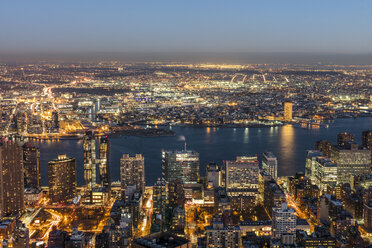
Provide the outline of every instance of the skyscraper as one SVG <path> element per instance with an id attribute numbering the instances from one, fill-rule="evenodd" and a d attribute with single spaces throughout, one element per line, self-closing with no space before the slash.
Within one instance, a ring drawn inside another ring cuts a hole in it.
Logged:
<path id="1" fill-rule="evenodd" d="M 315 149 L 322 152 L 324 156 L 329 157 L 330 157 L 331 149 L 332 149 L 332 145 L 330 141 L 326 140 L 320 140 L 318 141 L 317 141 L 315 145 Z"/>
<path id="2" fill-rule="evenodd" d="M 110 173 L 110 165 L 109 161 L 110 151 L 110 142 L 107 136 L 103 136 L 100 138 L 99 145 L 99 174 L 100 182 L 101 186 L 108 190 L 110 190 L 111 186 Z"/>
<path id="3" fill-rule="evenodd" d="M 156 232 L 160 231 L 164 231 L 166 228 L 165 222 L 166 218 L 165 214 L 167 209 L 168 203 L 168 189 L 167 184 L 165 180 L 159 178 L 156 182 L 153 187 L 153 215 L 154 219 L 153 222 L 157 225 L 152 225 L 152 229 Z M 154 229 L 153 226 L 158 226 Z"/>
<path id="4" fill-rule="evenodd" d="M 133 185 L 135 185 L 137 190 L 141 190 L 143 194 L 145 190 L 145 178 L 144 157 L 140 154 L 136 154 L 136 156 L 131 158 L 129 154 L 123 154 L 122 158 L 120 160 L 120 167 L 121 185 L 123 190 L 126 190 L 128 186 Z"/>
<path id="5" fill-rule="evenodd" d="M 321 151 L 315 150 L 308 150 L 307 152 L 305 168 L 305 174 L 311 181 L 315 181 L 315 168 L 316 158 L 319 157 L 323 156 L 323 154 Z"/>
<path id="6" fill-rule="evenodd" d="M 371 159 L 371 151 L 358 145 L 357 143 L 349 142 L 342 146 L 333 146 L 331 153 L 331 159 L 337 163 L 337 170 L 338 174 L 337 183 L 350 183 L 351 175 L 361 175 L 365 174 L 370 173 Z"/>
<path id="7" fill-rule="evenodd" d="M 23 153 L 24 175 L 24 187 L 27 188 L 40 188 L 40 182 L 41 178 L 40 173 L 40 149 L 34 146 L 30 143 L 25 143 L 22 148 L 23 148 Z"/>
<path id="8" fill-rule="evenodd" d="M 58 110 L 54 110 L 52 113 L 52 132 L 54 133 L 58 133 L 59 131 L 59 115 L 57 111 Z"/>
<path id="9" fill-rule="evenodd" d="M 162 175 L 164 179 L 168 182 L 179 180 L 183 183 L 197 183 L 199 179 L 199 155 L 197 152 L 188 150 L 178 151 L 166 151 L 162 150 Z"/>
<path id="10" fill-rule="evenodd" d="M 346 132 L 342 133 L 339 133 L 337 136 L 337 143 L 339 146 L 343 146 L 347 143 L 350 142 L 354 142 L 354 135 Z"/>
<path id="11" fill-rule="evenodd" d="M 65 155 L 60 155 L 55 159 L 48 163 L 48 168 L 49 190 L 49 196 L 52 202 L 55 203 L 65 202 L 73 199 L 76 195 L 76 163 L 75 158 L 69 158 Z"/>
<path id="12" fill-rule="evenodd" d="M 237 157 L 237 161 L 225 161 L 226 190 L 227 194 L 230 198 L 233 206 L 235 210 L 243 211 L 248 210 L 255 206 L 258 202 L 259 194 L 259 163 L 256 155 L 252 157 Z"/>
<path id="13" fill-rule="evenodd" d="M 24 206 L 24 173 L 22 152 L 22 148 L 17 145 L 12 141 L 2 139 L 0 142 L 0 209 L 0 217 L 22 213 Z"/>
<path id="14" fill-rule="evenodd" d="M 292 110 L 293 112 L 293 103 L 290 101 L 285 101 L 284 104 L 284 121 L 292 121 L 293 117 Z"/>
<path id="15" fill-rule="evenodd" d="M 264 170 L 275 179 L 277 178 L 277 157 L 271 152 L 265 152 L 263 153 L 262 164 L 262 169 Z"/>
<path id="16" fill-rule="evenodd" d="M 367 130 L 369 131 L 363 131 L 362 134 L 362 146 L 368 148 L 366 149 L 372 150 L 372 130 Z"/>
<path id="17" fill-rule="evenodd" d="M 288 207 L 287 203 L 283 203 L 282 202 L 281 207 L 273 208 L 273 212 L 272 225 L 273 236 L 280 239 L 283 238 L 283 235 L 289 235 L 293 236 L 293 240 L 295 239 L 296 229 L 296 213 L 294 209 Z"/>
<path id="18" fill-rule="evenodd" d="M 92 192 L 92 189 L 96 187 L 96 149 L 95 136 L 93 131 L 91 130 L 87 130 L 84 136 L 83 140 L 83 144 L 84 166 L 84 182 L 85 192 L 88 194 Z"/>

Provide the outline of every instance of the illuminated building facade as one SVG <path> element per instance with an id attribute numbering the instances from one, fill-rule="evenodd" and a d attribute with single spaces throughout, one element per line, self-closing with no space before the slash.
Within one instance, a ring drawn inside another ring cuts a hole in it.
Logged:
<path id="1" fill-rule="evenodd" d="M 259 198 L 259 163 L 256 155 L 253 157 L 237 157 L 237 161 L 225 161 L 226 190 L 227 194 L 230 198 L 234 209 L 241 211 L 244 211 L 250 209 L 255 206 L 258 202 Z"/>
<path id="2" fill-rule="evenodd" d="M 314 179 L 316 179 L 311 181 L 316 184 L 319 188 L 322 192 L 323 191 L 327 190 L 327 186 L 335 187 L 337 183 L 337 164 L 333 161 L 326 157 L 316 157 L 315 161 L 314 162 Z"/>
<path id="3" fill-rule="evenodd" d="M 221 178 L 222 174 L 220 169 L 218 165 L 215 163 L 208 163 L 207 166 L 207 182 L 209 187 L 211 187 L 216 188 L 221 186 Z"/>
<path id="4" fill-rule="evenodd" d="M 323 153 L 321 151 L 315 150 L 308 150 L 307 152 L 305 170 L 305 174 L 311 181 L 315 181 L 315 165 L 317 157 L 319 157 L 323 156 Z"/>
<path id="5" fill-rule="evenodd" d="M 52 202 L 55 203 L 65 202 L 73 199 L 76 195 L 76 162 L 75 158 L 70 158 L 65 155 L 60 155 L 55 159 L 48 163 L 49 190 L 49 196 Z"/>
<path id="6" fill-rule="evenodd" d="M 330 141 L 326 140 L 321 140 L 316 142 L 315 149 L 322 152 L 324 156 L 329 157 L 330 157 L 331 152 L 332 148 L 332 145 Z"/>
<path id="7" fill-rule="evenodd" d="M 145 192 L 145 176 L 144 157 L 140 154 L 136 154 L 136 156 L 132 157 L 128 154 L 123 154 L 122 158 L 120 160 L 120 170 L 121 182 L 121 186 L 123 190 L 126 190 L 128 186 L 135 185 L 137 190 L 140 190 L 142 193 Z"/>
<path id="8" fill-rule="evenodd" d="M 100 182 L 101 186 L 105 189 L 110 190 L 111 186 L 110 173 L 110 165 L 109 161 L 110 153 L 110 142 L 107 136 L 103 136 L 100 138 L 99 145 L 99 172 Z"/>
<path id="9" fill-rule="evenodd" d="M 333 146 L 331 153 L 331 159 L 337 163 L 338 178 L 337 183 L 350 183 L 351 175 L 361 175 L 365 174 L 370 173 L 371 159 L 371 151 L 367 149 L 361 147 L 356 143 L 349 142 L 342 146 Z"/>
<path id="10" fill-rule="evenodd" d="M 287 203 L 282 203 L 281 206 L 273 209 L 272 227 L 273 235 L 276 238 L 282 239 L 283 234 L 284 235 L 289 235 L 293 236 L 293 239 L 295 239 L 296 229 L 296 213 L 294 209 L 289 207 L 288 207 Z"/>
<path id="11" fill-rule="evenodd" d="M 165 226 L 165 222 L 166 218 L 165 214 L 168 204 L 168 187 L 166 181 L 163 179 L 158 179 L 156 183 L 154 184 L 153 189 L 153 215 L 154 219 L 153 222 L 155 222 L 158 226 L 158 230 L 155 231 L 160 231 L 160 230 L 164 231 L 166 227 Z"/>
<path id="12" fill-rule="evenodd" d="M 262 169 L 264 170 L 275 179 L 277 178 L 277 169 L 278 165 L 277 158 L 272 152 L 265 152 L 263 153 L 262 162 Z"/>
<path id="13" fill-rule="evenodd" d="M 179 180 L 183 183 L 197 183 L 199 179 L 199 153 L 192 151 L 188 150 L 178 151 L 166 151 L 162 150 L 162 175 L 164 179 L 168 182 Z"/>
<path id="14" fill-rule="evenodd" d="M 290 101 L 285 101 L 284 104 L 284 121 L 288 121 L 288 122 L 292 121 L 293 117 L 293 103 Z"/>
<path id="15" fill-rule="evenodd" d="M 206 247 L 215 248 L 223 248 L 227 247 L 232 248 L 238 248 L 242 247 L 242 232 L 239 226 L 235 226 L 227 224 L 223 219 L 223 217 L 217 215 L 212 218 L 210 226 L 206 227 Z"/>
<path id="16" fill-rule="evenodd" d="M 96 187 L 96 149 L 95 136 L 93 131 L 91 130 L 87 130 L 84 136 L 83 140 L 83 144 L 84 166 L 84 183 L 85 191 L 88 195 L 89 194 L 93 191 L 91 190 Z"/>
<path id="17" fill-rule="evenodd" d="M 372 150 L 372 130 L 367 130 L 369 131 L 363 131 L 362 134 L 362 146 L 368 148 L 366 149 Z"/>
<path id="18" fill-rule="evenodd" d="M 36 188 L 34 189 L 40 188 L 40 183 L 41 179 L 40 172 L 40 152 L 39 148 L 36 147 L 29 143 L 25 143 L 22 148 L 23 149 L 23 153 L 24 175 L 24 187 L 27 188 Z"/>
<path id="19" fill-rule="evenodd" d="M 354 135 L 346 132 L 342 133 L 339 133 L 337 136 L 337 142 L 338 146 L 344 146 L 349 142 L 354 142 Z"/>
<path id="20" fill-rule="evenodd" d="M 59 131 L 59 115 L 57 111 L 55 109 L 52 113 L 52 132 L 54 133 L 58 133 Z"/>
<path id="21" fill-rule="evenodd" d="M 22 148 L 20 147 L 12 141 L 4 140 L 0 140 L 0 207 L 0 217 L 12 215 L 17 215 L 23 212 L 24 208 L 24 173 L 22 152 Z"/>

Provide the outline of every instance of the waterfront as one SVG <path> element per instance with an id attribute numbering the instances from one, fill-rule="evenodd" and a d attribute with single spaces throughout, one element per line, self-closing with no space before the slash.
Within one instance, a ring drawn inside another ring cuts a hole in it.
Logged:
<path id="1" fill-rule="evenodd" d="M 272 151 L 278 158 L 278 176 L 285 176 L 292 175 L 297 171 L 304 171 L 306 150 L 314 149 L 316 140 L 327 139 L 335 144 L 338 133 L 347 131 L 355 135 L 355 140 L 361 144 L 361 132 L 372 128 L 372 117 L 360 118 L 337 119 L 327 127 L 311 128 L 303 128 L 290 125 L 268 128 L 217 128 L 175 127 L 171 130 L 176 131 L 176 136 L 162 137 L 150 137 L 116 136 L 111 139 L 111 156 L 110 160 L 112 181 L 120 180 L 120 158 L 123 153 L 129 153 L 133 155 L 138 152 L 145 156 L 146 182 L 149 186 L 154 183 L 157 178 L 161 176 L 161 149 L 184 149 L 184 137 L 186 140 L 188 149 L 193 149 L 200 153 L 200 175 L 205 175 L 206 164 L 211 160 L 221 165 L 223 160 L 231 160 L 240 155 L 252 155 L 257 154 L 260 158 L 263 151 Z M 83 184 L 83 156 L 81 140 L 62 140 L 58 142 L 46 141 L 37 143 L 41 151 L 41 164 L 42 184 L 47 185 L 48 162 L 59 154 L 66 154 L 77 159 L 77 176 L 78 186 Z"/>

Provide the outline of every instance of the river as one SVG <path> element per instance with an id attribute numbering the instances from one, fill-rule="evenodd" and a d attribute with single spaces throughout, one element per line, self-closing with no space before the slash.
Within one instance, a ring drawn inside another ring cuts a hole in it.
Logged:
<path id="1" fill-rule="evenodd" d="M 278 176 L 292 175 L 297 171 L 304 171 L 306 150 L 314 149 L 316 140 L 327 139 L 336 144 L 338 132 L 349 132 L 355 135 L 355 141 L 361 143 L 361 131 L 372 129 L 372 117 L 356 118 L 338 119 L 329 124 L 329 127 L 323 126 L 319 128 L 304 128 L 287 125 L 281 127 L 261 128 L 227 128 L 173 127 L 172 129 L 177 135 L 173 137 L 150 137 L 116 136 L 111 139 L 111 145 L 110 168 L 112 181 L 120 180 L 120 158 L 124 152 L 132 154 L 141 153 L 145 158 L 146 184 L 151 186 L 161 174 L 161 149 L 184 149 L 184 138 L 187 143 L 187 147 L 200 153 L 200 174 L 204 176 L 207 163 L 211 161 L 221 164 L 223 160 L 233 160 L 236 156 L 257 154 L 260 160 L 263 151 L 272 151 L 278 158 Z M 48 185 L 48 161 L 56 158 L 58 154 L 66 154 L 77 159 L 77 179 L 78 185 L 83 185 L 83 153 L 81 140 L 63 140 L 57 142 L 47 141 L 39 142 L 41 157 L 41 165 L 42 185 Z"/>

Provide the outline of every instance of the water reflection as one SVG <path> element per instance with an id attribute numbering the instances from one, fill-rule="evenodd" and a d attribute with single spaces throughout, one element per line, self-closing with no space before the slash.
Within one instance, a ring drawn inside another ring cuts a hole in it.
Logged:
<path id="1" fill-rule="evenodd" d="M 295 142 L 295 128 L 291 125 L 285 125 L 280 129 L 279 134 L 280 138 L 279 136 L 280 155 L 282 159 L 282 161 L 286 161 L 285 163 L 279 164 L 280 170 L 285 171 L 291 167 L 291 163 L 295 160 L 295 146 L 294 148 Z"/>

